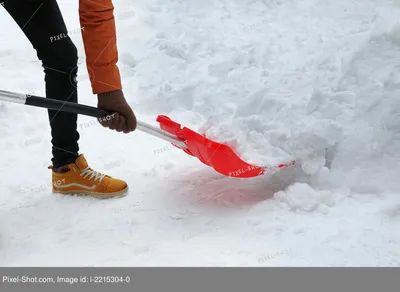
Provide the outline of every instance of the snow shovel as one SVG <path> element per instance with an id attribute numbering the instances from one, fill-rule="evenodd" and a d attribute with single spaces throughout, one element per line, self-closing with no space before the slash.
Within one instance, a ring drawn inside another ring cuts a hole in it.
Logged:
<path id="1" fill-rule="evenodd" d="M 159 123 L 160 129 L 137 120 L 137 129 L 162 139 L 169 142 L 174 146 L 182 150 L 188 154 L 197 158 L 203 163 L 213 168 L 219 173 L 227 176 L 239 178 L 248 178 L 267 174 L 269 168 L 282 169 L 294 165 L 295 161 L 271 167 L 267 167 L 259 166 L 247 163 L 234 153 L 234 151 L 227 145 L 216 142 L 209 139 L 204 135 L 202 135 L 186 127 L 182 128 L 180 124 L 163 115 L 158 115 L 156 121 Z M 62 101 L 31 95 L 4 91 L 0 90 L 0 100 L 32 106 L 67 112 L 75 113 L 102 119 L 108 118 L 112 113 L 97 108 L 75 103 Z"/>

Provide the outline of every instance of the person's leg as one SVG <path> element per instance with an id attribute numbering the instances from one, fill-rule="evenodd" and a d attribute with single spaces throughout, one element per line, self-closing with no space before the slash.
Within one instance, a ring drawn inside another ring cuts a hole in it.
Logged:
<path id="1" fill-rule="evenodd" d="M 77 84 L 76 80 L 78 59 L 77 50 L 67 33 L 67 29 L 57 3 L 55 0 L 26 0 L 22 1 L 10 0 L 3 0 L 3 5 L 27 37 L 36 51 L 38 57 L 42 62 L 45 74 L 46 92 L 46 97 L 71 102 L 77 102 Z M 51 128 L 52 142 L 53 166 L 57 167 L 68 164 L 75 161 L 78 157 L 79 145 L 78 147 L 79 134 L 77 130 L 77 114 L 52 110 L 48 110 L 48 114 Z"/>
<path id="2" fill-rule="evenodd" d="M 42 62 L 45 71 L 46 97 L 71 102 L 77 102 L 77 85 L 76 81 L 77 69 L 77 50 L 69 37 L 61 13 L 55 0 L 2 0 L 5 8 L 21 28 L 37 52 L 38 57 Z M 48 110 L 52 136 L 53 154 L 52 188 L 54 192 L 62 194 L 80 194 L 103 199 L 126 196 L 129 187 L 126 182 L 102 174 L 90 168 L 84 156 L 78 154 L 78 145 L 79 135 L 77 129 L 77 114 Z"/>

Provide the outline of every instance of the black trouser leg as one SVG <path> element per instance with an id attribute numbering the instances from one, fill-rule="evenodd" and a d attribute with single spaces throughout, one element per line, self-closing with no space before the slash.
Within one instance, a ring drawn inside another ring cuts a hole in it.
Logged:
<path id="1" fill-rule="evenodd" d="M 78 59 L 77 50 L 67 33 L 67 29 L 57 3 L 55 0 L 25 0 L 21 1 L 13 0 L 4 0 L 3 5 L 22 30 L 31 43 L 42 63 L 45 73 L 46 97 L 59 100 L 73 102 L 77 102 L 77 84 L 76 80 Z M 73 162 L 78 157 L 79 145 L 78 147 L 79 134 L 77 130 L 77 114 L 52 110 L 48 110 L 48 114 L 51 128 L 52 142 L 53 165 L 57 167 L 63 165 Z"/>

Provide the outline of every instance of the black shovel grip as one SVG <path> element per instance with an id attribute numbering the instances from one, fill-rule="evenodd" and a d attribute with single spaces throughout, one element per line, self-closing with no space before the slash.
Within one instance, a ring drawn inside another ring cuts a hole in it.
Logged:
<path id="1" fill-rule="evenodd" d="M 45 108 L 58 111 L 69 112 L 99 118 L 105 117 L 112 114 L 111 112 L 94 107 L 89 106 L 70 102 L 41 97 L 33 95 L 26 95 L 26 99 L 25 104 L 26 105 Z"/>

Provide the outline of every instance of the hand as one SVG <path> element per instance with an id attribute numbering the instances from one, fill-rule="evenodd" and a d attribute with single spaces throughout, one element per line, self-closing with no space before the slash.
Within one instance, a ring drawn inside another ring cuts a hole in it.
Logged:
<path id="1" fill-rule="evenodd" d="M 106 110 L 113 113 L 109 116 L 98 119 L 101 125 L 110 129 L 119 132 L 129 133 L 135 130 L 137 125 L 136 117 L 133 111 L 127 102 L 121 89 L 114 91 L 103 93 L 98 94 L 98 103 L 97 107 L 100 109 Z"/>

